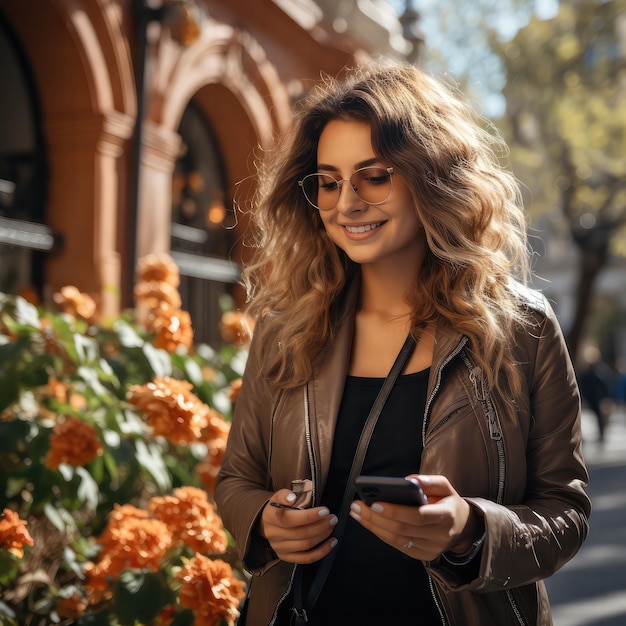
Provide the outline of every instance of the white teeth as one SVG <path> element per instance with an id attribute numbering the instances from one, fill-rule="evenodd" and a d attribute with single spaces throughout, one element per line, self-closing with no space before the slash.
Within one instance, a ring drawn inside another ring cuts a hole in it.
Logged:
<path id="1" fill-rule="evenodd" d="M 378 223 L 366 225 L 358 226 L 345 226 L 346 230 L 351 233 L 357 234 L 358 233 L 364 233 L 374 229 L 378 227 L 384 223 L 379 221 Z"/>

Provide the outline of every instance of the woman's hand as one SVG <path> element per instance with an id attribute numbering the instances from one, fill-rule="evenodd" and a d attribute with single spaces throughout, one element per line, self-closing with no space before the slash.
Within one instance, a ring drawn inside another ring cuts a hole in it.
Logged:
<path id="1" fill-rule="evenodd" d="M 269 542 L 276 555 L 283 561 L 301 564 L 309 564 L 319 560 L 328 554 L 337 543 L 335 538 L 330 537 L 334 527 L 338 523 L 338 518 L 330 513 L 327 507 L 318 507 L 306 509 L 296 509 L 290 508 L 296 498 L 295 494 L 287 489 L 283 489 L 276 492 L 261 514 L 259 531 Z M 280 509 L 271 503 L 282 505 Z"/>
<path id="2" fill-rule="evenodd" d="M 481 514 L 458 494 L 445 476 L 429 475 L 411 475 L 406 478 L 417 478 L 428 498 L 429 503 L 420 507 L 400 505 L 388 503 L 374 503 L 370 508 L 361 501 L 352 502 L 350 515 L 379 538 L 391 546 L 414 558 L 426 561 L 434 560 L 444 552 L 449 551 L 461 554 L 469 550 L 471 546 L 484 532 L 484 523 Z"/>

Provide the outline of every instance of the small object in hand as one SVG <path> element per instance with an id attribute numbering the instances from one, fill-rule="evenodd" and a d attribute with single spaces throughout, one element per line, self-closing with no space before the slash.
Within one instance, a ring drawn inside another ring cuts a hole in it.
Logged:
<path id="1" fill-rule="evenodd" d="M 296 499 L 293 504 L 293 508 L 306 508 L 311 504 L 312 488 L 312 481 L 309 479 L 299 479 L 297 480 L 293 480 L 291 484 L 291 491 L 296 495 Z"/>
<path id="2" fill-rule="evenodd" d="M 277 508 L 290 509 L 302 509 L 308 507 L 311 501 L 312 491 L 312 481 L 309 479 L 300 479 L 296 480 L 293 480 L 291 484 L 291 490 L 295 495 L 296 497 L 292 505 L 285 505 L 274 501 L 270 501 L 270 505 Z"/>

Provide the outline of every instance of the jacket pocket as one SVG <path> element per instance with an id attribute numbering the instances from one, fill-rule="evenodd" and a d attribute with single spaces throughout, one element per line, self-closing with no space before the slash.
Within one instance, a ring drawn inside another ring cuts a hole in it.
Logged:
<path id="1" fill-rule="evenodd" d="M 462 419 L 466 413 L 471 415 L 472 408 L 467 398 L 460 397 L 441 409 L 438 408 L 432 412 L 429 420 L 430 424 L 427 428 L 427 437 L 439 436 L 439 431 L 448 425 L 450 425 L 457 420 Z"/>
<path id="2" fill-rule="evenodd" d="M 537 584 L 530 584 L 524 586 L 511 589 L 506 591 L 512 613 L 516 621 L 512 622 L 521 626 L 545 626 L 545 622 L 538 621 L 538 609 Z"/>

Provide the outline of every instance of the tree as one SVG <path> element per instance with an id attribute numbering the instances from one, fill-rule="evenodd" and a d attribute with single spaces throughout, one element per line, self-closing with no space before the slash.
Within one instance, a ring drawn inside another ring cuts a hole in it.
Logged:
<path id="1" fill-rule="evenodd" d="M 626 1 L 570 0 L 562 3 L 557 17 L 544 21 L 534 18 L 508 43 L 491 42 L 504 62 L 507 79 L 504 93 L 507 103 L 504 125 L 511 147 L 511 160 L 515 173 L 530 187 L 533 211 L 543 213 L 557 207 L 580 255 L 574 320 L 567 337 L 570 353 L 576 357 L 590 310 L 595 282 L 613 254 L 623 253 L 626 218 L 626 62 L 624 34 L 626 26 Z"/>

